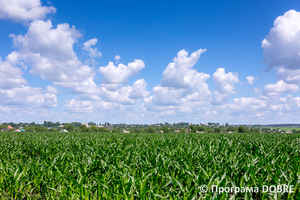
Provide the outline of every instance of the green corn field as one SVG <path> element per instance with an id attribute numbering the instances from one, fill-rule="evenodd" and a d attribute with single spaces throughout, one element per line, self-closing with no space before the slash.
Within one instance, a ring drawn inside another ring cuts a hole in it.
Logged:
<path id="1" fill-rule="evenodd" d="M 121 200 L 132 199 L 180 199 L 184 200 L 199 199 L 300 199 L 299 185 L 300 179 L 300 134 L 259 134 L 249 133 L 245 134 L 237 133 L 230 134 L 226 133 L 171 133 L 167 134 L 99 133 L 27 133 L 1 132 L 0 137 L 0 199 L 117 199 Z M 224 188 L 229 187 L 257 187 L 260 191 L 252 192 L 217 192 L 212 190 L 213 185 Z M 293 186 L 293 192 L 262 192 L 263 185 L 282 185 Z M 201 190 L 203 185 L 207 185 L 208 191 Z"/>

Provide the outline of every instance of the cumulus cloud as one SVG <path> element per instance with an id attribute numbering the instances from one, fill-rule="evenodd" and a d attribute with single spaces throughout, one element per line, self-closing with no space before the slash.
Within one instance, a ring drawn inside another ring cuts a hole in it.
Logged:
<path id="1" fill-rule="evenodd" d="M 138 99 L 145 98 L 151 93 L 147 91 L 146 90 L 146 86 L 148 85 L 145 81 L 144 79 L 140 79 L 136 81 L 135 81 L 131 88 L 131 92 L 130 90 L 129 95 L 128 97 L 132 99 Z"/>
<path id="2" fill-rule="evenodd" d="M 116 59 L 115 64 L 117 64 L 121 58 L 119 55 L 117 55 L 114 57 L 115 61 Z"/>
<path id="3" fill-rule="evenodd" d="M 0 56 L 0 89 L 9 89 L 17 87 L 22 87 L 20 86 L 25 85 L 29 83 L 21 76 L 23 73 L 21 69 L 16 67 L 12 66 L 8 60 L 4 61 L 3 63 Z"/>
<path id="4" fill-rule="evenodd" d="M 256 86 L 253 90 L 254 94 L 258 94 L 262 92 L 262 89 L 257 87 Z"/>
<path id="5" fill-rule="evenodd" d="M 192 68 L 199 59 L 201 54 L 207 50 L 204 49 L 198 49 L 200 50 L 193 52 L 189 57 L 187 52 L 184 50 L 178 51 L 177 56 L 173 60 L 173 62 L 169 63 L 165 70 L 163 72 L 163 78 L 160 85 L 153 88 L 152 96 L 144 99 L 146 110 L 158 111 L 164 115 L 170 115 L 175 112 L 192 112 L 192 108 L 198 105 L 207 101 L 211 96 L 206 80 L 210 78 L 210 75 L 204 73 L 200 73 L 196 70 Z"/>
<path id="6" fill-rule="evenodd" d="M 249 85 L 253 85 L 256 78 L 252 76 L 247 76 L 246 78 Z"/>
<path id="7" fill-rule="evenodd" d="M 289 10 L 282 16 L 277 17 L 273 24 L 274 26 L 270 31 L 267 36 L 262 42 L 262 46 L 264 54 L 263 62 L 267 64 L 268 66 L 267 70 L 283 67 L 283 68 L 291 70 L 295 70 L 300 69 L 300 22 L 299 24 L 300 18 L 300 12 L 293 10 Z"/>
<path id="8" fill-rule="evenodd" d="M 235 74 L 231 72 L 225 73 L 225 69 L 223 68 L 218 68 L 214 74 L 213 75 L 213 79 L 216 85 L 216 90 L 221 94 L 234 94 L 237 92 L 233 90 L 236 88 L 235 87 L 234 84 L 239 83 L 238 75 L 237 73 Z"/>
<path id="9" fill-rule="evenodd" d="M 147 84 L 144 79 L 140 79 L 136 81 L 135 81 L 132 86 L 124 86 L 120 88 L 115 91 L 111 91 L 106 88 L 106 85 L 104 86 L 101 85 L 101 95 L 105 101 L 110 102 L 117 102 L 121 104 L 126 105 L 135 104 L 136 100 L 140 99 L 145 98 L 150 94 L 146 89 Z"/>
<path id="10" fill-rule="evenodd" d="M 230 94 L 234 94 L 236 93 L 234 84 L 235 84 L 239 83 L 238 74 L 236 73 L 229 72 L 226 74 L 224 68 L 218 68 L 214 74 L 213 75 L 213 81 L 214 79 L 216 90 L 215 88 L 214 94 L 214 98 L 211 103 L 217 105 L 223 104 L 229 96 Z"/>
<path id="11" fill-rule="evenodd" d="M 52 6 L 42 6 L 40 0 L 1 0 L 0 3 L 0 18 L 5 19 L 11 19 L 17 21 L 30 21 L 34 20 L 43 19 L 49 14 L 54 13 L 56 12 L 56 8 Z"/>
<path id="12" fill-rule="evenodd" d="M 267 96 L 278 96 L 282 94 L 283 93 L 291 92 L 295 92 L 299 91 L 299 86 L 295 84 L 288 84 L 281 80 L 275 84 L 271 84 L 265 85 L 264 89 L 263 94 Z"/>
<path id="13" fill-rule="evenodd" d="M 199 59 L 201 54 L 205 52 L 207 50 L 205 49 L 198 49 L 200 50 L 193 52 L 188 58 L 188 52 L 184 50 L 179 51 L 176 56 L 173 60 L 167 67 L 163 72 L 163 76 L 164 76 L 161 82 L 161 86 L 164 87 L 183 88 L 187 88 L 192 86 L 197 80 L 194 79 L 199 79 L 203 78 L 204 73 L 198 73 L 195 69 L 191 69 Z M 208 74 L 205 75 L 205 76 L 209 78 Z"/>
<path id="14" fill-rule="evenodd" d="M 46 87 L 46 91 L 45 92 L 54 94 L 58 94 L 58 92 L 56 88 L 53 86 L 49 85 Z"/>
<path id="15" fill-rule="evenodd" d="M 259 99 L 251 97 L 249 98 L 242 97 L 240 98 L 234 98 L 233 102 L 228 105 L 230 106 L 228 106 L 231 110 L 231 112 L 238 111 L 250 111 L 252 112 L 266 110 L 268 106 L 268 104 L 265 100 L 261 99 Z"/>
<path id="16" fill-rule="evenodd" d="M 91 101 L 86 101 L 73 99 L 71 100 L 67 100 L 66 104 L 65 102 L 65 107 L 66 111 L 70 112 L 79 113 L 93 113 L 94 107 Z"/>
<path id="17" fill-rule="evenodd" d="M 40 76 L 43 79 L 50 81 L 55 85 L 73 89 L 74 92 L 80 92 L 84 93 L 89 92 L 96 92 L 97 88 L 93 80 L 95 73 L 89 66 L 83 64 L 78 58 L 73 50 L 73 46 L 78 38 L 82 37 L 82 34 L 73 27 L 71 27 L 67 24 L 59 24 L 56 29 L 52 27 L 52 24 L 50 20 L 44 21 L 39 20 L 31 23 L 26 35 L 9 35 L 13 38 L 14 46 L 19 49 L 10 55 L 14 55 L 12 61 L 17 62 L 23 62 L 28 64 L 31 68 L 30 73 Z"/>
<path id="18" fill-rule="evenodd" d="M 57 106 L 57 98 L 55 94 L 51 93 L 43 93 L 41 88 L 38 88 L 26 86 L 23 86 L 19 88 L 14 88 L 7 90 L 0 90 L 0 103 L 4 104 L 5 105 L 11 105 L 24 106 L 34 108 L 52 108 Z"/>
<path id="19" fill-rule="evenodd" d="M 107 66 L 100 67 L 98 71 L 99 71 L 99 73 L 103 74 L 102 83 L 106 85 L 108 90 L 114 90 L 118 89 L 119 86 L 123 84 L 127 84 L 128 78 L 137 74 L 145 67 L 145 63 L 141 60 L 135 58 L 134 62 L 128 63 L 128 65 L 127 66 L 121 63 L 116 66 L 112 63 L 114 62 L 109 62 Z M 111 87 L 108 86 L 110 85 Z"/>
<path id="20" fill-rule="evenodd" d="M 93 63 L 91 64 L 95 65 L 98 63 L 95 60 L 95 58 L 98 58 L 102 56 L 101 52 L 99 52 L 97 47 L 93 48 L 91 47 L 94 46 L 95 46 L 98 41 L 96 38 L 89 40 L 83 44 L 83 49 L 88 52 L 88 54 L 90 58 L 90 63 Z"/>
<path id="21" fill-rule="evenodd" d="M 285 69 L 284 67 L 280 67 L 277 72 L 276 75 L 276 77 L 280 80 L 282 80 L 287 83 L 298 84 L 300 84 L 300 69 L 290 70 L 292 69 Z"/>

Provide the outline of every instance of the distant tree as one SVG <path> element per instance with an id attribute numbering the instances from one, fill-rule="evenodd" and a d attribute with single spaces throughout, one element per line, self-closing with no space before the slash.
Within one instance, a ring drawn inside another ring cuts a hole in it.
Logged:
<path id="1" fill-rule="evenodd" d="M 213 133 L 214 131 L 214 130 L 210 128 L 206 128 L 206 132 L 209 133 Z"/>
<path id="2" fill-rule="evenodd" d="M 44 127 L 37 127 L 36 130 L 36 132 L 46 132 L 48 130 Z"/>
<path id="3" fill-rule="evenodd" d="M 190 128 L 192 133 L 196 133 L 197 130 L 195 126 L 194 127 L 192 123 L 189 127 Z"/>
<path id="4" fill-rule="evenodd" d="M 149 126 L 150 127 L 146 128 L 146 132 L 149 133 L 155 133 L 155 129 L 153 127 Z"/>
<path id="5" fill-rule="evenodd" d="M 7 126 L 2 124 L 1 126 L 0 124 L 0 129 L 7 128 Z"/>
<path id="6" fill-rule="evenodd" d="M 205 127 L 203 126 L 198 126 L 197 129 L 197 131 L 201 132 L 205 132 Z"/>
<path id="7" fill-rule="evenodd" d="M 174 133 L 175 130 L 177 130 L 173 127 L 172 126 L 169 130 L 171 131 L 168 131 Z"/>
<path id="8" fill-rule="evenodd" d="M 80 128 L 80 132 L 89 132 L 89 129 L 85 126 L 87 125 L 80 125 L 79 130 Z"/>
<path id="9" fill-rule="evenodd" d="M 170 131 L 168 127 L 167 126 L 163 126 L 161 130 L 165 133 L 169 133 Z"/>
<path id="10" fill-rule="evenodd" d="M 112 133 L 116 133 L 117 131 L 118 130 L 114 128 L 113 130 L 112 128 Z"/>
<path id="11" fill-rule="evenodd" d="M 96 125 L 96 123 L 92 122 L 88 122 L 88 124 L 89 126 L 94 125 Z"/>
<path id="12" fill-rule="evenodd" d="M 29 126 L 24 129 L 28 132 L 35 132 L 35 126 Z"/>
<path id="13" fill-rule="evenodd" d="M 222 129 L 220 128 L 215 128 L 214 131 L 216 133 L 221 133 L 222 131 Z"/>
<path id="14" fill-rule="evenodd" d="M 94 125 L 91 126 L 91 131 L 96 132 L 98 132 L 100 130 Z"/>
<path id="15" fill-rule="evenodd" d="M 145 133 L 146 132 L 145 129 L 141 128 L 138 129 L 140 133 Z"/>
<path id="16" fill-rule="evenodd" d="M 237 129 L 233 126 L 229 126 L 227 130 L 228 131 L 235 132 L 236 130 Z"/>
<path id="17" fill-rule="evenodd" d="M 74 126 L 72 124 L 68 123 L 69 124 L 64 125 L 64 129 L 68 130 L 70 132 L 74 131 Z"/>
<path id="18" fill-rule="evenodd" d="M 252 128 L 251 127 L 250 132 L 255 133 L 259 133 L 261 131 L 257 128 Z"/>
<path id="19" fill-rule="evenodd" d="M 181 133 L 185 133 L 185 130 L 183 128 L 179 128 L 180 132 Z"/>
<path id="20" fill-rule="evenodd" d="M 247 131 L 247 129 L 243 126 L 239 126 L 238 128 L 238 132 L 241 133 L 246 133 Z"/>

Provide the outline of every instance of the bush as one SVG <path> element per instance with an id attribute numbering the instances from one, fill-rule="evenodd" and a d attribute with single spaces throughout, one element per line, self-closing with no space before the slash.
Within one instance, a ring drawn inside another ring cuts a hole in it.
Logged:
<path id="1" fill-rule="evenodd" d="M 146 130 L 147 133 L 155 133 L 156 132 L 154 128 L 152 127 L 148 127 Z"/>
<path id="2" fill-rule="evenodd" d="M 214 131 L 216 133 L 221 133 L 222 131 L 222 129 L 220 128 L 215 128 Z"/>

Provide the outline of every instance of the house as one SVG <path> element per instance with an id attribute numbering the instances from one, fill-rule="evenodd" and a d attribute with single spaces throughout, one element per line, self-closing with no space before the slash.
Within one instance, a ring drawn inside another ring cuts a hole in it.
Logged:
<path id="1" fill-rule="evenodd" d="M 82 123 L 83 126 L 84 124 L 87 128 L 91 127 L 87 124 L 89 123 Z"/>
<path id="2" fill-rule="evenodd" d="M 64 129 L 61 131 L 59 132 L 70 132 L 68 130 Z"/>
<path id="3" fill-rule="evenodd" d="M 163 133 L 165 132 L 161 130 L 158 132 Z"/>
<path id="4" fill-rule="evenodd" d="M 2 128 L 4 129 L 1 129 L 1 131 L 10 131 L 6 128 Z"/>
<path id="5" fill-rule="evenodd" d="M 123 130 L 122 133 L 129 133 L 131 131 Z"/>
<path id="6" fill-rule="evenodd" d="M 20 129 L 16 129 L 16 130 L 13 131 L 15 132 L 21 132 L 21 130 Z"/>
<path id="7" fill-rule="evenodd" d="M 24 129 L 19 130 L 22 132 L 23 132 L 27 131 Z"/>
<path id="8" fill-rule="evenodd" d="M 64 127 L 64 125 L 60 125 L 57 127 L 62 128 Z"/>
<path id="9" fill-rule="evenodd" d="M 9 125 L 6 127 L 9 129 L 13 129 L 13 127 Z"/>
<path id="10" fill-rule="evenodd" d="M 180 131 L 181 130 L 176 130 L 173 132 L 179 133 Z"/>

